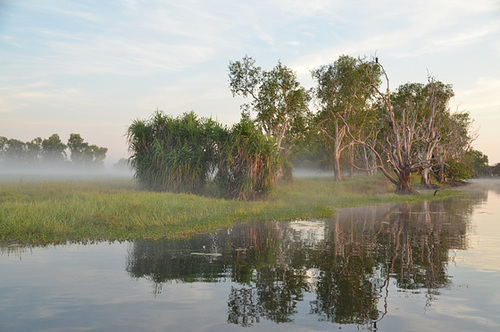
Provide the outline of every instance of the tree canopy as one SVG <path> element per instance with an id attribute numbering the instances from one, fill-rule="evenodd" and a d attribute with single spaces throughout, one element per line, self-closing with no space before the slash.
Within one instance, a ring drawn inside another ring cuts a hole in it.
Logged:
<path id="1" fill-rule="evenodd" d="M 370 174 L 380 170 L 395 186 L 398 193 L 414 193 L 410 181 L 412 173 L 419 172 L 423 187 L 434 187 L 433 181 L 457 180 L 485 173 L 487 168 L 487 157 L 470 148 L 475 136 L 471 131 L 472 120 L 467 112 L 451 112 L 448 104 L 454 93 L 452 86 L 429 77 L 427 83 L 411 82 L 403 84 L 393 91 L 389 85 L 389 76 L 379 61 L 342 55 L 335 61 L 312 70 L 311 74 L 316 83 L 315 89 L 307 90 L 300 84 L 294 71 L 280 62 L 270 70 L 263 70 L 252 57 L 246 56 L 241 60 L 229 62 L 229 87 L 234 96 L 239 95 L 251 101 L 241 105 L 242 120 L 231 128 L 226 128 L 209 119 L 200 119 L 192 112 L 175 119 L 158 111 L 148 120 L 135 120 L 128 129 L 128 141 L 132 155 L 130 160 L 140 181 L 151 189 L 195 192 L 209 183 L 216 183 L 219 196 L 243 199 L 254 199 L 266 196 L 276 179 L 278 165 L 285 177 L 291 179 L 293 160 L 300 149 L 322 162 L 332 161 L 336 181 L 341 181 L 343 168 L 349 167 L 351 176 L 355 169 Z M 88 147 L 74 134 L 68 143 L 72 159 L 79 160 Z M 315 113 L 310 109 L 313 104 L 318 106 Z"/>
<path id="2" fill-rule="evenodd" d="M 99 147 L 96 145 L 90 145 L 82 138 L 80 134 L 71 134 L 67 145 L 63 143 L 58 134 L 54 134 L 44 139 L 37 137 L 28 142 L 24 142 L 16 139 L 10 139 L 6 137 L 0 137 L 0 165 L 12 166 L 24 168 L 34 168 L 38 167 L 59 165 L 72 166 L 84 165 L 89 166 L 103 166 L 108 149 L 104 147 Z"/>
<path id="3" fill-rule="evenodd" d="M 241 61 L 229 62 L 229 73 L 230 89 L 233 94 L 251 98 L 252 102 L 242 105 L 244 118 L 252 119 L 252 112 L 255 113 L 254 121 L 258 128 L 276 141 L 276 147 L 281 158 L 282 170 L 292 172 L 286 166 L 291 164 L 289 159 L 292 151 L 298 140 L 302 139 L 311 115 L 308 106 L 311 97 L 309 93 L 298 81 L 294 71 L 280 62 L 270 71 L 266 71 L 255 65 L 255 59 L 245 56 Z M 291 177 L 290 173 L 285 176 Z"/>

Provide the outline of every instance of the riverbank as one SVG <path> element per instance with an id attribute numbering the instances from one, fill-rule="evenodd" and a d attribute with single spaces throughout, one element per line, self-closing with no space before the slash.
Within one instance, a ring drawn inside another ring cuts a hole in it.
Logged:
<path id="1" fill-rule="evenodd" d="M 197 234 L 227 227 L 235 223 L 259 220 L 291 220 L 311 218 L 331 218 L 336 208 L 397 202 L 411 202 L 440 199 L 465 194 L 456 190 L 442 190 L 434 197 L 434 190 L 422 190 L 420 195 L 402 196 L 394 194 L 394 186 L 380 176 L 374 177 L 358 176 L 339 183 L 334 182 L 331 177 L 301 178 L 291 183 L 279 183 L 266 201 L 255 201 L 251 202 L 228 200 L 184 194 L 164 193 L 140 191 L 133 180 L 81 181 L 3 183 L 0 192 L 0 244 L 44 245 L 71 242 L 116 241 L 188 237 Z"/>

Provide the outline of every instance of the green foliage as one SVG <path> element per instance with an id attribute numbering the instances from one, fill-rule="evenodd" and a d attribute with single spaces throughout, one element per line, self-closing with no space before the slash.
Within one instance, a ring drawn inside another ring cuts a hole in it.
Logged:
<path id="1" fill-rule="evenodd" d="M 495 176 L 500 176 L 500 163 L 499 163 L 495 164 L 495 165 L 491 167 L 491 174 Z"/>
<path id="2" fill-rule="evenodd" d="M 5 145 L 4 154 L 4 156 L 5 160 L 10 163 L 21 164 L 25 163 L 24 146 L 24 142 L 21 141 L 16 139 L 8 139 Z"/>
<path id="3" fill-rule="evenodd" d="M 410 202 L 439 199 L 452 195 L 459 195 L 459 191 L 443 190 L 435 198 L 430 190 L 419 196 L 398 196 L 393 193 L 393 188 L 381 177 L 369 177 L 360 176 L 337 183 L 328 178 L 297 179 L 292 183 L 279 182 L 270 193 L 268 200 L 248 201 L 217 199 L 181 193 L 162 193 L 138 190 L 137 185 L 131 181 L 71 182 L 60 182 L 2 183 L 0 190 L 0 243 L 29 243 L 38 245 L 56 243 L 108 240 L 125 240 L 174 238 L 183 237 L 230 226 L 235 223 L 266 220 L 287 220 L 316 217 L 321 218 L 330 218 L 337 207 L 371 204 L 385 204 L 393 202 Z"/>
<path id="4" fill-rule="evenodd" d="M 71 133 L 68 142 L 68 146 L 70 153 L 71 161 L 76 164 L 81 165 L 102 165 L 107 153 L 108 149 L 103 147 L 99 147 L 95 145 L 89 145 L 89 143 L 85 142 L 80 134 Z"/>
<path id="5" fill-rule="evenodd" d="M 276 180 L 278 156 L 274 143 L 254 127 L 256 126 L 248 119 L 242 119 L 239 123 L 234 126 L 227 137 L 227 141 L 223 142 L 218 166 L 216 181 L 219 189 L 223 197 L 251 200 L 265 198 L 273 187 Z"/>
<path id="6" fill-rule="evenodd" d="M 371 107 L 375 87 L 380 84 L 380 71 L 379 67 L 365 60 L 342 55 L 334 63 L 322 66 L 312 72 L 312 77 L 318 82 L 315 92 L 321 107 L 317 115 L 316 124 L 323 137 L 325 147 L 329 150 L 332 156 L 335 180 L 341 181 L 341 157 L 343 152 L 352 142 L 348 133 L 358 136 L 362 133 L 373 130 L 376 125 L 372 118 L 374 113 Z"/>
<path id="7" fill-rule="evenodd" d="M 454 181 L 463 180 L 467 180 L 471 178 L 471 169 L 469 165 L 456 159 L 452 159 L 447 161 L 444 169 L 445 174 L 445 178 Z"/>
<path id="8" fill-rule="evenodd" d="M 471 171 L 471 177 L 478 177 L 488 175 L 490 174 L 490 169 L 488 165 L 488 157 L 481 152 L 477 150 L 471 149 L 466 153 L 464 157 L 463 162 L 469 166 Z"/>
<path id="9" fill-rule="evenodd" d="M 68 166 L 66 158 L 68 148 L 70 153 L 73 166 L 76 164 L 85 165 L 97 165 L 102 166 L 108 150 L 107 148 L 90 145 L 84 141 L 79 134 L 71 134 L 67 146 L 62 142 L 58 134 L 54 134 L 49 137 L 44 139 L 40 137 L 35 138 L 31 141 L 25 142 L 15 139 L 9 139 L 5 137 L 0 137 L 0 164 L 12 165 L 18 167 L 28 167 L 32 169 L 36 167 L 43 166 L 64 165 Z"/>
<path id="10" fill-rule="evenodd" d="M 71 157 L 71 161 L 77 163 L 83 164 L 84 162 L 84 155 L 85 151 L 88 146 L 88 145 L 81 136 L 80 134 L 71 133 L 69 138 L 68 141 L 68 147 L 70 151 Z"/>
<path id="11" fill-rule="evenodd" d="M 60 163 L 64 161 L 66 156 L 66 152 L 65 151 L 67 146 L 62 142 L 58 134 L 52 134 L 49 138 L 42 141 L 43 157 L 46 161 Z"/>
<path id="12" fill-rule="evenodd" d="M 242 106 L 243 118 L 252 119 L 250 111 L 255 112 L 255 125 L 276 142 L 275 147 L 279 155 L 283 172 L 290 178 L 292 162 L 294 155 L 293 151 L 296 144 L 304 139 L 312 115 L 307 105 L 311 99 L 310 93 L 298 82 L 295 72 L 280 62 L 270 71 L 265 71 L 255 65 L 255 60 L 250 57 L 246 56 L 241 60 L 229 63 L 229 72 L 230 88 L 233 95 L 240 95 L 253 98 L 251 102 Z"/>
<path id="13" fill-rule="evenodd" d="M 312 76 L 318 83 L 316 91 L 316 96 L 321 102 L 323 107 L 322 112 L 329 112 L 328 117 L 331 117 L 331 113 L 342 116 L 347 120 L 346 116 L 355 116 L 357 112 L 363 111 L 373 94 L 373 89 L 369 87 L 372 83 L 377 86 L 380 84 L 380 70 L 374 64 L 364 60 L 342 55 L 334 63 L 322 66 L 318 69 L 312 71 Z"/>
<path id="14" fill-rule="evenodd" d="M 214 168 L 216 143 L 216 137 L 223 128 L 212 120 L 200 119 L 192 112 L 184 114 L 177 119 L 157 111 L 148 121 L 135 120 L 128 130 L 128 136 L 129 148 L 132 153 L 130 161 L 136 172 L 136 176 L 142 186 L 148 189 L 159 191 L 186 192 L 198 192 L 202 191 L 211 172 Z"/>
<path id="15" fill-rule="evenodd" d="M 226 198 L 249 199 L 265 198 L 275 182 L 276 174 L 276 152 L 272 141 L 258 130 L 251 121 L 244 119 L 230 130 L 210 119 L 198 119 L 193 112 L 186 113 L 177 119 L 157 111 L 149 121 L 135 120 L 129 128 L 128 133 L 129 148 L 132 153 L 130 160 L 140 184 L 145 188 L 157 191 L 186 192 L 201 194 L 208 191 L 207 185 L 211 178 L 215 178 L 218 194 Z"/>

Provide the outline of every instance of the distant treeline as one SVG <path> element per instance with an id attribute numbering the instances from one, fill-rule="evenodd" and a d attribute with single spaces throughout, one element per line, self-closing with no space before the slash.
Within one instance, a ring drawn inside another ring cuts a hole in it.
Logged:
<path id="1" fill-rule="evenodd" d="M 108 150 L 107 148 L 89 144 L 78 134 L 74 133 L 70 135 L 66 145 L 62 142 L 58 134 L 54 134 L 47 138 L 43 139 L 39 137 L 27 142 L 15 139 L 0 136 L 0 166 L 9 167 L 35 168 L 45 166 L 60 166 L 64 165 L 73 166 L 102 166 Z"/>

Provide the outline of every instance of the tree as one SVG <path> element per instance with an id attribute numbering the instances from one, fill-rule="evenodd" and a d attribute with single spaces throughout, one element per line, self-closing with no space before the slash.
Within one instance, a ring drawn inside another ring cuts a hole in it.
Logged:
<path id="1" fill-rule="evenodd" d="M 216 141 L 215 137 L 219 128 L 218 124 L 209 119 L 200 119 L 192 112 L 183 114 L 180 118 L 173 118 L 157 110 L 148 121 L 135 120 L 128 130 L 128 138 L 129 148 L 133 154 L 129 159 L 136 172 L 136 176 L 141 184 L 146 188 L 158 191 L 189 192 L 199 193 L 203 189 L 214 166 Z"/>
<path id="2" fill-rule="evenodd" d="M 277 155 L 274 142 L 261 131 L 256 129 L 254 123 L 247 119 L 243 119 L 231 129 L 222 126 L 211 119 L 199 118 L 192 112 L 186 113 L 180 117 L 174 118 L 157 111 L 148 121 L 135 120 L 128 130 L 128 143 L 132 155 L 129 160 L 141 185 L 149 189 L 160 191 L 187 192 L 202 194 L 208 182 L 214 180 L 219 195 L 226 198 L 246 199 L 247 200 L 264 198 L 272 188 L 276 179 L 276 165 Z"/>
<path id="3" fill-rule="evenodd" d="M 443 137 L 447 134 L 449 128 L 445 125 L 450 113 L 448 106 L 448 102 L 455 95 L 451 86 L 430 78 L 426 85 L 419 83 L 409 83 L 401 85 L 392 96 L 392 104 L 398 114 L 407 114 L 408 110 L 412 110 L 416 119 L 415 128 L 416 134 L 414 148 L 417 154 L 421 169 L 421 184 L 425 187 L 432 187 L 431 176 L 431 167 L 439 164 L 439 160 L 435 155 Z M 403 112 L 398 110 L 406 110 Z"/>
<path id="4" fill-rule="evenodd" d="M 471 149 L 465 154 L 463 162 L 470 167 L 471 173 L 471 177 L 478 177 L 488 175 L 490 174 L 490 169 L 488 165 L 488 156 L 477 150 Z"/>
<path id="5" fill-rule="evenodd" d="M 322 108 L 318 114 L 320 130 L 324 137 L 326 144 L 330 149 L 333 155 L 335 180 L 340 182 L 341 178 L 340 160 L 342 151 L 352 143 L 347 138 L 347 126 L 349 122 L 352 133 L 356 124 L 360 129 L 365 118 L 364 111 L 369 104 L 374 92 L 370 85 L 378 86 L 380 74 L 378 68 L 372 64 L 363 60 L 343 55 L 333 63 L 322 67 L 312 72 L 312 76 L 317 80 L 316 96 L 320 101 Z"/>
<path id="6" fill-rule="evenodd" d="M 437 112 L 439 103 L 436 102 L 438 89 L 431 85 L 429 94 L 429 98 L 425 98 L 425 94 L 417 94 L 413 92 L 421 90 L 421 85 L 402 85 L 395 93 L 391 93 L 389 85 L 389 78 L 383 66 L 376 61 L 386 80 L 386 92 L 381 91 L 378 82 L 372 80 L 370 84 L 378 95 L 381 109 L 380 120 L 384 127 L 382 132 L 384 139 L 378 140 L 374 143 L 366 139 L 357 139 L 351 135 L 356 142 L 367 147 L 376 155 L 378 162 L 375 168 L 380 169 L 385 176 L 397 187 L 396 191 L 401 194 L 414 193 L 411 184 L 411 174 L 420 169 L 424 169 L 430 165 L 432 160 L 432 154 L 427 153 L 434 150 L 431 145 L 439 141 L 440 137 L 438 131 L 444 112 Z M 367 77 L 372 77 L 373 73 L 367 72 Z M 390 173 L 395 172 L 396 178 Z"/>
<path id="7" fill-rule="evenodd" d="M 90 149 L 90 151 L 93 155 L 93 161 L 94 165 L 98 166 L 102 166 L 106 157 L 106 152 L 107 154 L 108 149 L 104 147 L 99 147 L 95 145 L 91 145 L 88 149 Z"/>
<path id="8" fill-rule="evenodd" d="M 495 165 L 491 167 L 491 174 L 495 176 L 500 176 L 500 163 L 499 163 L 495 164 Z"/>
<path id="9" fill-rule="evenodd" d="M 42 143 L 43 141 L 40 136 L 30 141 L 25 143 L 26 153 L 26 161 L 31 165 L 36 165 L 39 163 L 40 159 L 42 156 Z"/>
<path id="10" fill-rule="evenodd" d="M 65 151 L 67 147 L 61 140 L 58 134 L 52 134 L 49 138 L 42 140 L 43 158 L 45 162 L 52 163 L 61 163 L 65 161 L 66 153 Z"/>
<path id="11" fill-rule="evenodd" d="M 70 156 L 71 160 L 73 163 L 84 164 L 86 158 L 85 153 L 89 145 L 89 144 L 84 141 L 80 134 L 71 133 L 69 138 L 68 141 L 68 147 L 70 151 Z"/>
<path id="12" fill-rule="evenodd" d="M 76 164 L 83 165 L 102 166 L 107 153 L 108 149 L 103 147 L 99 147 L 96 145 L 90 145 L 82 138 L 80 134 L 71 133 L 68 142 L 68 147 L 70 151 L 71 161 Z"/>
<path id="13" fill-rule="evenodd" d="M 476 135 L 471 131 L 472 120 L 468 112 L 463 111 L 449 114 L 445 120 L 443 126 L 443 135 L 440 143 L 437 149 L 437 157 L 439 161 L 439 168 L 436 175 L 441 184 L 448 179 L 466 179 L 470 178 L 470 167 L 463 167 L 463 160 L 467 152 L 471 150 L 471 144 L 476 139 Z"/>
<path id="14" fill-rule="evenodd" d="M 238 95 L 252 98 L 252 103 L 243 105 L 243 117 L 250 118 L 251 109 L 256 113 L 255 120 L 257 126 L 276 141 L 276 148 L 280 155 L 282 167 L 286 178 L 291 179 L 292 175 L 291 160 L 291 152 L 297 141 L 302 138 L 310 115 L 308 108 L 310 97 L 308 92 L 297 80 L 296 74 L 289 68 L 280 62 L 270 71 L 264 71 L 259 67 L 255 66 L 255 61 L 251 57 L 245 56 L 242 61 L 229 62 L 229 70 L 230 88 L 233 96 Z"/>
<path id="15" fill-rule="evenodd" d="M 5 156 L 4 158 L 5 152 L 6 150 L 8 145 L 7 144 L 8 138 L 3 136 L 0 136 L 0 164 L 5 162 Z"/>
<path id="16" fill-rule="evenodd" d="M 26 155 L 25 152 L 25 143 L 19 140 L 15 139 L 8 139 L 4 144 L 4 153 L 5 161 L 16 166 L 24 164 Z"/>
<path id="17" fill-rule="evenodd" d="M 220 137 L 218 141 L 219 149 L 218 163 L 216 178 L 216 182 L 222 196 L 228 198 L 235 198 L 245 200 L 253 200 L 265 198 L 274 186 L 276 180 L 278 157 L 274 142 L 255 127 L 255 124 L 248 119 L 243 118 L 240 122 L 233 126 L 229 133 Z"/>

